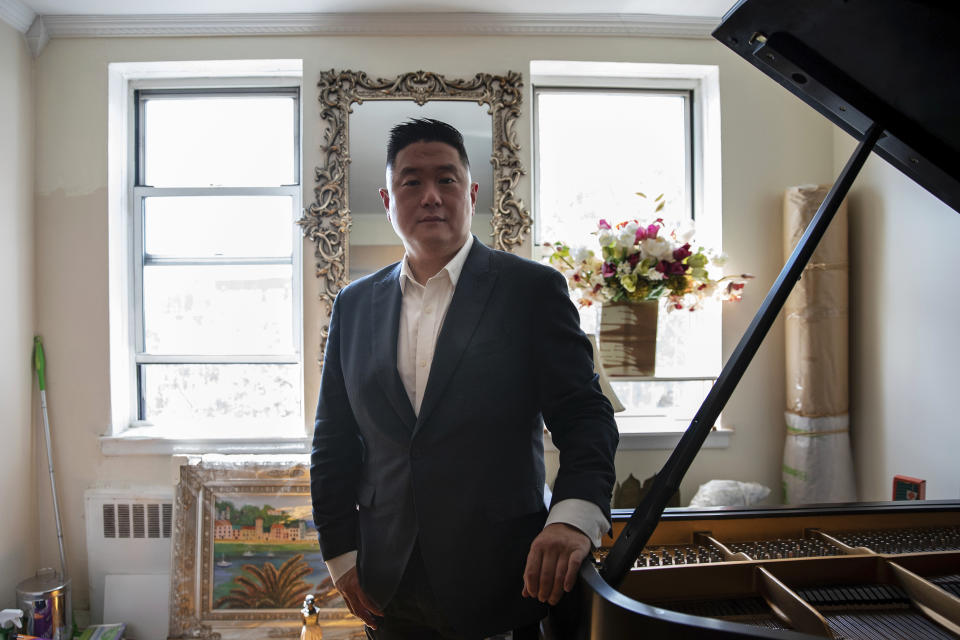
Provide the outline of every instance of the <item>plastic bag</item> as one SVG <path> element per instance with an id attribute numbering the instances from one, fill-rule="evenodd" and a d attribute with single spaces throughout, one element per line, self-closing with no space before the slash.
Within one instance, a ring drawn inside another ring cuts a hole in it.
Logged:
<path id="1" fill-rule="evenodd" d="M 690 503 L 689 507 L 746 506 L 755 504 L 766 498 L 770 493 L 770 488 L 755 482 L 744 482 L 732 480 L 711 480 L 700 486 Z"/>

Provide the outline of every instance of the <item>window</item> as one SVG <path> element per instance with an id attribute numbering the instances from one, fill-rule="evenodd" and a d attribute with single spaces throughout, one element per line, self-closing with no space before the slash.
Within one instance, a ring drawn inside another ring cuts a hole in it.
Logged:
<path id="1" fill-rule="evenodd" d="M 534 207 L 536 212 L 535 243 L 557 242 L 596 249 L 595 231 L 600 218 L 612 223 L 634 219 L 649 221 L 661 216 L 668 223 L 695 222 L 697 243 L 720 251 L 718 114 L 715 67 L 601 63 L 532 62 L 534 110 Z M 655 378 L 613 378 L 610 383 L 627 410 L 617 416 L 622 431 L 675 431 L 685 429 L 719 372 L 721 363 L 720 307 L 716 302 L 697 312 L 667 312 L 663 305 L 659 317 Z M 590 334 L 597 330 L 599 307 L 581 309 L 582 327 Z M 662 193 L 667 206 L 655 213 L 654 197 Z"/>
<path id="2" fill-rule="evenodd" d="M 288 86 L 199 86 L 154 88 L 147 82 L 131 83 L 132 137 L 128 204 L 129 254 L 132 262 L 129 303 L 132 371 L 130 425 L 162 427 L 162 432 L 201 436 L 242 435 L 245 426 L 264 437 L 284 423 L 303 431 L 300 230 L 295 223 L 300 213 L 300 89 Z"/>

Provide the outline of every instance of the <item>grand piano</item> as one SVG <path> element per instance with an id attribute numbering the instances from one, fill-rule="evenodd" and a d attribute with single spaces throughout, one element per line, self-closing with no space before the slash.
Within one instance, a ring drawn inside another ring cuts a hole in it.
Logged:
<path id="1" fill-rule="evenodd" d="M 960 501 L 934 501 L 752 509 L 665 510 L 666 506 L 766 334 L 867 157 L 874 152 L 954 209 L 960 211 L 960 84 L 954 77 L 960 66 L 960 3 L 956 0 L 740 0 L 725 16 L 713 36 L 860 142 L 806 230 L 683 437 L 634 513 L 615 513 L 613 536 L 594 561 L 584 563 L 576 591 L 550 617 L 546 635 L 561 640 L 649 638 L 776 638 L 784 640 L 819 638 L 960 638 Z"/>

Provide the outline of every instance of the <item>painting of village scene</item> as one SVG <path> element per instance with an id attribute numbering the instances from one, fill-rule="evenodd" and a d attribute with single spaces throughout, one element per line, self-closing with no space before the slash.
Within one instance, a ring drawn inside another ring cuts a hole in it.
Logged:
<path id="1" fill-rule="evenodd" d="M 343 602 L 334 588 L 321 556 L 308 498 L 294 495 L 272 495 L 265 497 L 232 494 L 216 497 L 214 519 L 212 609 L 300 609 L 306 595 L 313 593 L 317 607 L 343 607 Z"/>

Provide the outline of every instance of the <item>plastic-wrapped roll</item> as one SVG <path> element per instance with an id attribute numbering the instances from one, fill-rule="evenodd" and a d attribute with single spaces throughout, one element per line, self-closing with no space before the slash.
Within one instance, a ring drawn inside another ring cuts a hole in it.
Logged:
<path id="1" fill-rule="evenodd" d="M 787 432 L 783 468 L 784 502 L 792 504 L 854 500 L 856 496 L 849 440 L 848 285 L 847 230 L 846 203 L 843 203 L 784 306 L 786 354 L 786 418 Z M 784 254 L 789 256 L 829 190 L 828 186 L 811 186 L 790 187 L 784 196 Z"/>

